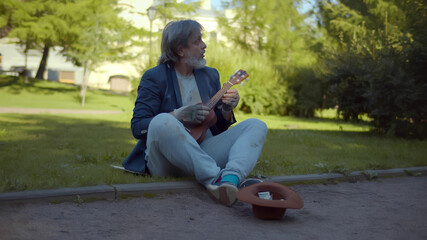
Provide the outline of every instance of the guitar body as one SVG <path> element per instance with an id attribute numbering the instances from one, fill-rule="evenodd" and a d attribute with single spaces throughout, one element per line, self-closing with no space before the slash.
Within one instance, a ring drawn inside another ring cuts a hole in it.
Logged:
<path id="1" fill-rule="evenodd" d="M 185 127 L 186 129 L 195 140 L 200 144 L 204 139 L 206 135 L 206 131 L 217 122 L 217 118 L 214 111 L 210 110 L 209 114 L 206 118 L 202 123 L 198 125 L 186 124 Z"/>
<path id="2" fill-rule="evenodd" d="M 210 108 L 209 114 L 206 118 L 202 123 L 197 125 L 191 124 L 184 124 L 185 128 L 196 141 L 200 144 L 204 139 L 206 135 L 206 131 L 217 122 L 217 118 L 213 109 L 217 103 L 230 87 L 236 84 L 240 83 L 249 76 L 246 71 L 240 70 L 235 72 L 235 74 L 231 76 L 229 81 L 223 85 L 223 86 L 209 101 L 206 105 Z"/>

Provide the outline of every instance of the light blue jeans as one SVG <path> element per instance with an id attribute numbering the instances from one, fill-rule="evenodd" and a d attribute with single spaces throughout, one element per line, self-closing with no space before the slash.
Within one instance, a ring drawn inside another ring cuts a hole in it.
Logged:
<path id="1" fill-rule="evenodd" d="M 152 175 L 166 177 L 170 176 L 177 177 L 190 175 L 195 177 L 197 181 L 205 186 L 215 182 L 219 177 L 229 174 L 234 174 L 239 177 L 240 181 L 244 180 L 253 169 L 261 153 L 268 129 L 265 123 L 257 119 L 248 119 L 232 127 L 223 133 L 213 136 L 209 132 L 200 146 L 195 139 L 186 131 L 182 123 L 169 113 L 162 113 L 153 118 L 149 126 L 147 140 L 146 158 L 149 171 Z"/>

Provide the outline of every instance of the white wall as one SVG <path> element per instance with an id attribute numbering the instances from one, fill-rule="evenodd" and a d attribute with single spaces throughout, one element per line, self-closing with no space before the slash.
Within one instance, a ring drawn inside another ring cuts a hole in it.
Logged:
<path id="1" fill-rule="evenodd" d="M 0 52 L 2 55 L 2 59 L 1 68 L 5 71 L 9 71 L 11 67 L 16 66 L 25 66 L 25 56 L 23 53 L 22 48 L 17 45 L 10 42 L 10 39 L 1 39 L 0 44 Z M 49 54 L 45 76 L 47 79 L 48 70 L 55 71 L 74 71 L 76 78 L 76 83 L 79 84 L 82 82 L 83 76 L 83 69 L 75 66 L 70 62 L 67 61 L 57 50 L 51 49 Z M 27 61 L 27 67 L 31 72 L 31 77 L 35 77 L 42 57 L 42 52 L 35 50 L 30 50 L 28 54 Z"/>

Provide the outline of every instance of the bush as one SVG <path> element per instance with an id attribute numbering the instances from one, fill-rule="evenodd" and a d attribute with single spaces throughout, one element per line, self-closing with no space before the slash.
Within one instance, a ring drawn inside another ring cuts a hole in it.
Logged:
<path id="1" fill-rule="evenodd" d="M 418 48 L 413 48 L 410 46 L 404 51 L 398 51 L 391 47 L 386 48 L 378 59 L 375 67 L 376 71 L 370 82 L 370 90 L 368 95 L 370 100 L 370 116 L 374 119 L 373 123 L 376 130 L 387 134 L 408 137 L 425 138 L 427 135 L 427 123 L 426 119 L 427 109 L 427 85 L 425 81 L 425 70 L 417 71 L 416 64 L 414 61 L 419 62 L 424 58 L 424 64 L 426 59 L 425 50 Z M 412 58 L 417 55 L 417 58 Z"/>
<path id="2" fill-rule="evenodd" d="M 338 110 L 345 120 L 353 120 L 364 114 L 368 114 L 373 119 L 372 124 L 376 132 L 395 136 L 423 138 L 427 137 L 427 121 L 426 117 L 427 109 L 427 85 L 425 81 L 426 77 L 424 67 L 426 63 L 426 52 L 424 46 L 409 44 L 404 46 L 401 50 L 389 45 L 377 52 L 375 59 L 366 55 L 348 52 L 338 56 L 336 60 L 337 66 L 329 77 L 330 82 L 329 95 L 339 107 Z"/>
<path id="3" fill-rule="evenodd" d="M 294 94 L 295 102 L 289 107 L 289 113 L 296 116 L 301 117 L 314 117 L 315 110 L 321 108 L 323 104 L 323 84 L 322 80 L 318 77 L 312 68 L 295 68 L 295 73 L 288 77 L 291 83 L 291 88 Z"/>
<path id="4" fill-rule="evenodd" d="M 243 87 L 238 87 L 240 96 L 240 101 L 237 109 L 245 113 L 266 114 L 284 114 L 288 105 L 292 102 L 293 96 L 289 93 L 287 84 L 280 77 L 279 73 L 275 70 L 268 57 L 260 53 L 248 53 L 240 49 L 225 47 L 218 43 L 210 43 L 206 52 L 207 56 L 208 66 L 218 69 L 221 78 L 221 82 L 227 82 L 232 74 L 238 69 L 242 69 L 247 71 L 249 75 L 250 81 L 245 83 Z"/>
<path id="5" fill-rule="evenodd" d="M 369 112 L 369 104 L 368 93 L 370 85 L 369 84 L 370 75 L 369 68 L 373 63 L 371 58 L 349 52 L 338 56 L 334 60 L 337 64 L 332 70 L 329 79 L 328 99 L 331 99 L 332 104 L 338 106 L 338 112 L 346 121 L 351 120 L 358 120 L 360 115 L 364 114 Z"/>

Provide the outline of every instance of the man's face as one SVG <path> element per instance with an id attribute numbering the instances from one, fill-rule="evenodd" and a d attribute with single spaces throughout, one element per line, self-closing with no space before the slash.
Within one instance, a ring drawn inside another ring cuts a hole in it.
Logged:
<path id="1" fill-rule="evenodd" d="M 184 60 L 187 64 L 196 69 L 204 67 L 206 64 L 206 59 L 205 61 L 204 56 L 206 45 L 202 39 L 202 35 L 203 34 L 199 33 L 197 34 L 193 34 L 188 41 L 188 47 L 183 48 L 184 54 Z"/>

